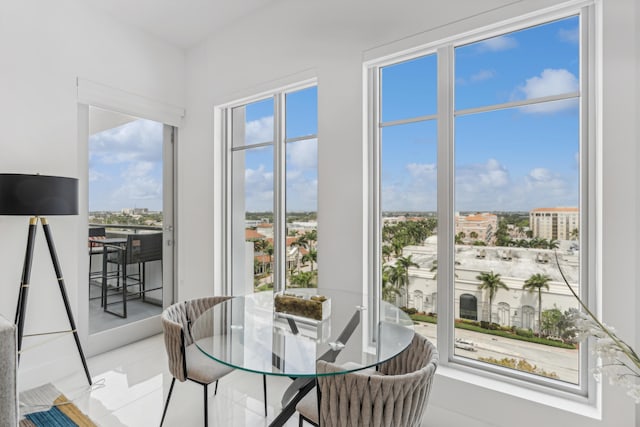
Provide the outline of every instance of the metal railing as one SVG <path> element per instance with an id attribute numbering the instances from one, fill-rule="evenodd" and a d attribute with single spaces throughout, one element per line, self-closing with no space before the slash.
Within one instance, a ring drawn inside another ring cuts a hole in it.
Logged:
<path id="1" fill-rule="evenodd" d="M 89 223 L 89 227 L 105 227 L 107 237 L 120 237 L 125 236 L 129 234 L 138 234 L 142 232 L 163 232 L 163 226 L 151 226 L 131 224 L 111 224 Z"/>

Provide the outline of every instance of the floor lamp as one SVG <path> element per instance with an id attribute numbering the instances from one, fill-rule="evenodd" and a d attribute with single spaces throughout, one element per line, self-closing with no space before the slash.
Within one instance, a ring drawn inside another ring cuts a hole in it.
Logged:
<path id="1" fill-rule="evenodd" d="M 80 342 L 70 305 L 68 299 L 64 280 L 46 216 L 63 215 L 78 215 L 78 180 L 74 178 L 38 175 L 16 174 L 0 174 L 0 215 L 11 215 L 30 216 L 27 244 L 15 319 L 18 335 L 18 349 L 19 355 L 22 348 L 22 343 L 26 314 L 26 310 L 36 231 L 38 222 L 42 224 L 49 251 L 57 279 L 60 292 L 66 311 L 70 326 L 70 330 L 36 334 L 27 336 L 44 335 L 72 332 L 90 386 L 92 381 Z"/>

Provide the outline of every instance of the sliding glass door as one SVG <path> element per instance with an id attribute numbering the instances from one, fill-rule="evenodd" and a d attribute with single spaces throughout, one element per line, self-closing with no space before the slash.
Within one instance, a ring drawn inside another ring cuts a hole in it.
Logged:
<path id="1" fill-rule="evenodd" d="M 88 171 L 88 274 L 87 278 L 89 335 L 114 343 L 129 334 L 131 341 L 160 331 L 159 315 L 173 300 L 173 145 L 175 128 L 156 121 L 148 120 L 89 106 Z"/>

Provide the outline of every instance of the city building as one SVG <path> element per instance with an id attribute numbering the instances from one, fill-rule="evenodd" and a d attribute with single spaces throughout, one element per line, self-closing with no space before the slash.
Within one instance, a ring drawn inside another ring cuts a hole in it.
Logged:
<path id="1" fill-rule="evenodd" d="M 455 234 L 460 235 L 463 243 L 472 243 L 476 241 L 480 241 L 489 245 L 495 243 L 495 233 L 497 228 L 498 220 L 497 215 L 489 213 L 477 213 L 464 216 L 456 212 L 455 221 Z"/>
<path id="2" fill-rule="evenodd" d="M 577 240 L 579 231 L 579 212 L 577 207 L 555 207 L 553 208 L 535 208 L 530 213 L 530 227 L 533 233 L 533 237 L 550 240 Z"/>

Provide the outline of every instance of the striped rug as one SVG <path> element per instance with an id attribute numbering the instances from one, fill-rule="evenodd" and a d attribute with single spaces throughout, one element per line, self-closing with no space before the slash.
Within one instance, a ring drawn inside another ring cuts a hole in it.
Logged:
<path id="1" fill-rule="evenodd" d="M 20 393 L 20 403 L 21 419 L 19 425 L 21 427 L 72 427 L 76 426 L 83 427 L 96 427 L 96 425 L 58 390 L 51 384 L 45 384 L 45 385 L 29 390 Z"/>

